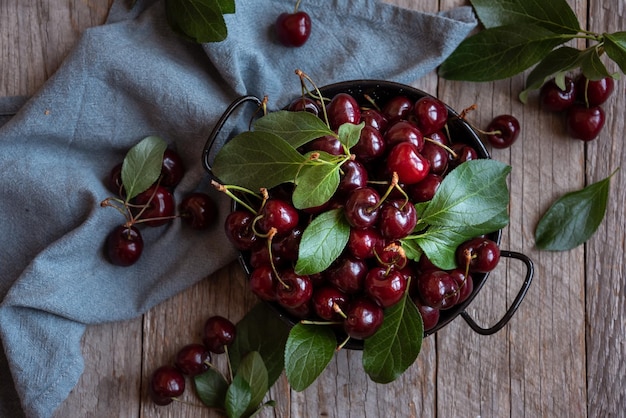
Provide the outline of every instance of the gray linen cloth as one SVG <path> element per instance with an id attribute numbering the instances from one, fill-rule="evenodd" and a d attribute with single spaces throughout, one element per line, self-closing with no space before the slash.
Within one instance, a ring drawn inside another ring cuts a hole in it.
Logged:
<path id="1" fill-rule="evenodd" d="M 157 134 L 176 147 L 188 169 L 174 196 L 178 197 L 194 188 L 211 192 L 201 162 L 202 147 L 215 122 L 233 99 L 243 94 L 268 95 L 270 108 L 280 108 L 301 91 L 294 69 L 302 69 L 321 85 L 352 79 L 383 79 L 409 83 L 434 70 L 477 24 L 471 8 L 460 7 L 441 14 L 418 13 L 372 0 L 328 0 L 303 3 L 301 7 L 311 15 L 313 26 L 311 38 L 300 48 L 284 48 L 273 39 L 271 25 L 280 12 L 293 10 L 294 0 L 238 1 L 236 14 L 225 16 L 230 32 L 226 41 L 202 46 L 184 41 L 167 28 L 163 1 L 141 0 L 131 9 L 120 0 L 113 4 L 106 24 L 87 30 L 60 68 L 34 97 L 0 100 L 0 163 L 0 339 L 0 417 L 50 417 L 77 382 L 83 370 L 81 338 L 87 325 L 133 318 L 233 261 L 236 255 L 224 237 L 222 226 L 230 202 L 219 195 L 220 219 L 210 231 L 192 232 L 179 222 L 144 231 L 145 251 L 137 265 L 127 268 L 112 266 L 103 257 L 103 243 L 108 232 L 122 221 L 118 211 L 98 206 L 108 193 L 105 180 L 111 168 L 122 159 L 128 149 L 145 136 Z M 19 108 L 11 118 L 11 106 Z"/>

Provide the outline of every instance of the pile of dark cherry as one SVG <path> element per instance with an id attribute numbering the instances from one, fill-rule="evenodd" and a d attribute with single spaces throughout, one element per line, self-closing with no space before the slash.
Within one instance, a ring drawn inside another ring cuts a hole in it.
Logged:
<path id="1" fill-rule="evenodd" d="M 360 340 L 371 336 L 383 322 L 383 309 L 399 302 L 410 283 L 409 294 L 422 313 L 425 331 L 430 330 L 438 323 L 441 310 L 448 309 L 466 300 L 473 291 L 472 272 L 490 272 L 499 262 L 500 252 L 496 242 L 483 236 L 465 242 L 457 250 L 457 268 L 446 272 L 434 266 L 424 255 L 418 262 L 408 260 L 398 241 L 411 234 L 417 222 L 415 203 L 430 200 L 448 172 L 464 161 L 478 158 L 476 148 L 447 136 L 448 111 L 442 101 L 428 95 L 415 101 L 401 95 L 393 97 L 380 107 L 358 103 L 350 94 L 338 93 L 326 106 L 330 128 L 335 129 L 343 123 L 365 123 L 358 142 L 350 151 L 355 157 L 343 163 L 339 188 L 329 202 L 319 207 L 301 211 L 295 209 L 290 200 L 290 189 L 283 185 L 269 191 L 269 197 L 257 214 L 241 208 L 228 214 L 225 226 L 226 234 L 237 249 L 245 253 L 251 269 L 249 287 L 260 299 L 276 303 L 295 318 L 337 322 L 349 337 Z M 340 206 L 351 228 L 350 237 L 344 253 L 326 270 L 314 275 L 298 275 L 293 269 L 298 255 L 299 241 L 307 224 L 320 212 Z M 336 138 L 329 136 L 314 140 L 304 147 L 303 152 L 318 150 L 337 155 L 344 153 L 342 146 Z M 299 98 L 290 103 L 289 110 L 311 112 L 323 117 L 319 102 L 306 98 Z M 395 188 L 386 196 L 392 176 L 396 172 L 401 193 Z M 269 245 L 265 236 L 273 227 L 277 232 Z M 509 138 L 518 136 L 519 130 L 504 132 Z M 492 136 L 500 138 L 503 132 L 495 132 Z"/>
<path id="2" fill-rule="evenodd" d="M 126 222 L 113 229 L 106 238 L 105 253 L 109 261 L 113 264 L 121 266 L 130 266 L 138 261 L 143 251 L 144 243 L 141 231 L 138 227 L 142 225 L 149 227 L 159 227 L 167 224 L 176 218 L 180 218 L 193 229 L 207 229 L 215 219 L 216 207 L 212 199 L 208 194 L 197 191 L 187 193 L 178 206 L 178 214 L 173 191 L 180 182 L 185 172 L 183 161 L 177 152 L 171 148 L 167 148 L 164 152 L 160 177 L 153 185 L 127 202 L 121 176 L 122 163 L 117 164 L 110 172 L 107 185 L 109 189 L 116 197 L 104 200 L 101 206 L 115 206 L 125 214 Z"/>
<path id="3" fill-rule="evenodd" d="M 561 89 L 553 78 L 540 88 L 540 102 L 543 109 L 552 112 L 561 112 L 565 113 L 567 131 L 571 137 L 585 141 L 593 140 L 599 135 L 605 123 L 605 113 L 601 105 L 609 98 L 614 89 L 614 80 L 610 77 L 605 77 L 599 80 L 590 80 L 581 74 L 573 78 L 564 76 L 565 89 Z"/>

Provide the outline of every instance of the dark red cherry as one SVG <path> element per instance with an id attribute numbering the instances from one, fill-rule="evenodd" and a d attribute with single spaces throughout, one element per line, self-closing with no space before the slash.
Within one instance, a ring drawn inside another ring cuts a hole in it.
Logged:
<path id="1" fill-rule="evenodd" d="M 269 301 L 276 301 L 276 287 L 277 281 L 275 277 L 273 269 L 270 264 L 263 264 L 253 269 L 250 275 L 248 283 L 253 294 L 254 294 L 262 300 Z"/>
<path id="2" fill-rule="evenodd" d="M 175 360 L 175 366 L 184 374 L 190 376 L 195 376 L 201 374 L 209 369 L 209 365 L 206 363 L 211 361 L 210 353 L 203 344 L 192 343 L 183 347 L 177 352 Z"/>
<path id="3" fill-rule="evenodd" d="M 461 270 L 468 267 L 470 272 L 477 272 L 484 273 L 492 271 L 498 264 L 500 257 L 500 251 L 496 242 L 488 238 L 482 237 L 475 237 L 463 243 L 457 247 L 456 254 L 457 264 Z"/>
<path id="4" fill-rule="evenodd" d="M 386 200 L 381 207 L 378 224 L 379 231 L 383 237 L 389 240 L 395 240 L 403 238 L 410 234 L 416 226 L 417 220 L 417 213 L 415 207 L 410 201 L 404 200 Z"/>
<path id="5" fill-rule="evenodd" d="M 441 270 L 429 270 L 417 276 L 417 287 L 419 295 L 422 301 L 429 306 L 440 309 L 446 309 L 450 308 L 456 304 L 459 298 L 459 288 L 457 283 L 448 272 Z"/>
<path id="6" fill-rule="evenodd" d="M 301 111 L 305 111 L 313 114 L 317 116 L 320 114 L 320 108 L 318 102 L 308 97 L 301 96 L 292 100 L 288 106 L 288 110 L 294 112 Z"/>
<path id="7" fill-rule="evenodd" d="M 315 290 L 312 297 L 312 301 L 315 312 L 321 319 L 332 321 L 340 320 L 342 318 L 341 314 L 346 307 L 349 299 L 347 295 L 334 286 L 326 285 Z"/>
<path id="8" fill-rule="evenodd" d="M 278 39 L 283 45 L 290 47 L 299 47 L 305 44 L 309 37 L 311 32 L 311 20 L 309 15 L 303 11 L 296 11 L 293 13 L 281 13 L 277 18 L 275 24 L 275 32 Z"/>
<path id="9" fill-rule="evenodd" d="M 348 250 L 352 255 L 358 259 L 365 259 L 373 257 L 375 255 L 374 250 L 382 239 L 381 235 L 376 228 L 367 228 L 363 229 L 351 228 L 350 235 L 347 245 Z"/>
<path id="10" fill-rule="evenodd" d="M 415 124 L 405 120 L 401 120 L 392 124 L 385 133 L 384 138 L 386 145 L 390 148 L 401 142 L 409 142 L 414 144 L 419 152 L 424 147 L 424 136 Z"/>
<path id="11" fill-rule="evenodd" d="M 247 210 L 238 210 L 228 213 L 224 226 L 225 233 L 230 242 L 235 246 L 235 248 L 241 251 L 251 250 L 258 239 L 254 232 L 252 226 L 255 216 Z"/>
<path id="12" fill-rule="evenodd" d="M 451 146 L 451 148 L 455 154 L 452 157 L 449 162 L 452 167 L 453 168 L 467 161 L 474 160 L 478 159 L 478 154 L 475 148 L 469 145 L 462 143 L 456 143 Z"/>
<path id="13" fill-rule="evenodd" d="M 427 136 L 434 132 L 441 130 L 447 124 L 448 112 L 445 104 L 438 99 L 433 97 L 426 96 L 421 98 L 415 103 L 413 111 L 416 118 L 416 124 L 423 134 Z"/>
<path id="14" fill-rule="evenodd" d="M 447 150 L 441 146 L 434 142 L 426 141 L 421 149 L 420 153 L 429 163 L 430 173 L 443 175 L 448 168 L 450 156 Z"/>
<path id="15" fill-rule="evenodd" d="M 109 175 L 107 185 L 109 190 L 116 195 L 120 197 L 124 197 L 125 193 L 122 182 L 121 173 L 123 163 L 118 163 L 120 164 L 115 165 L 111 171 Z"/>
<path id="16" fill-rule="evenodd" d="M 365 261 L 349 256 L 342 256 L 331 265 L 324 275 L 327 281 L 342 291 L 348 294 L 356 293 L 362 290 L 363 282 L 368 270 L 368 267 Z"/>
<path id="17" fill-rule="evenodd" d="M 135 226 L 118 226 L 111 231 L 107 237 L 105 247 L 107 257 L 112 264 L 120 266 L 129 266 L 137 262 L 142 253 L 144 245 L 141 233 Z"/>
<path id="18" fill-rule="evenodd" d="M 368 298 L 362 297 L 353 301 L 348 308 L 346 312 L 347 317 L 344 321 L 344 331 L 352 338 L 361 340 L 372 336 L 379 328 L 382 324 L 384 317 L 383 309 L 373 301 Z"/>
<path id="19" fill-rule="evenodd" d="M 273 228 L 275 228 L 278 235 L 287 234 L 298 225 L 299 219 L 299 213 L 290 203 L 284 200 L 275 198 L 271 198 L 266 201 L 261 210 L 257 222 L 257 227 L 263 232 L 267 233 Z"/>
<path id="20" fill-rule="evenodd" d="M 185 388 L 185 379 L 183 374 L 178 369 L 173 366 L 165 365 L 155 369 L 150 378 L 149 387 L 149 394 L 154 403 L 161 406 L 166 405 L 172 402 L 174 398 L 181 396 L 184 392 Z"/>
<path id="21" fill-rule="evenodd" d="M 286 308 L 296 308 L 301 305 L 307 303 L 311 299 L 313 292 L 313 286 L 310 278 L 306 275 L 297 274 L 292 268 L 289 268 L 280 272 L 280 281 L 276 286 L 276 299 L 279 304 Z"/>
<path id="22" fill-rule="evenodd" d="M 173 194 L 165 187 L 160 185 L 155 184 L 143 192 L 137 195 L 132 202 L 139 207 L 134 208 L 135 216 L 141 220 L 145 220 L 144 224 L 153 227 L 161 226 L 171 222 L 175 214 L 176 207 Z"/>
<path id="23" fill-rule="evenodd" d="M 279 257 L 283 260 L 296 261 L 298 255 L 299 247 L 304 228 L 297 224 L 289 233 L 274 237 L 272 241 L 272 253 L 274 257 Z"/>
<path id="24" fill-rule="evenodd" d="M 403 142 L 394 146 L 390 151 L 387 157 L 386 168 L 389 173 L 397 172 L 399 182 L 407 185 L 416 183 L 424 179 L 430 169 L 429 163 L 419 152 L 417 148 L 414 144 L 407 142 Z"/>
<path id="25" fill-rule="evenodd" d="M 229 346 L 233 343 L 236 336 L 236 326 L 231 321 L 224 317 L 217 315 L 208 318 L 205 323 L 203 331 L 203 335 L 202 339 L 203 343 L 208 350 L 213 353 L 220 354 L 225 352 L 225 347 Z"/>
<path id="26" fill-rule="evenodd" d="M 501 149 L 509 147 L 516 141 L 520 133 L 520 125 L 518 120 L 513 115 L 503 114 L 495 117 L 488 125 L 486 130 L 488 133 L 486 137 L 490 144 L 495 148 L 499 148 Z"/>
<path id="27" fill-rule="evenodd" d="M 590 141 L 595 139 L 600 134 L 605 122 L 605 114 L 603 108 L 600 106 L 596 106 L 589 108 L 579 104 L 575 104 L 568 109 L 566 117 L 567 131 L 571 137 L 585 141 Z"/>
<path id="28" fill-rule="evenodd" d="M 541 88 L 539 97 L 542 109 L 552 112 L 559 112 L 564 111 L 572 105 L 576 99 L 577 93 L 576 83 L 569 77 L 564 77 L 564 89 L 561 89 L 557 84 L 555 79 L 552 79 L 544 83 Z"/>
<path id="29" fill-rule="evenodd" d="M 364 187 L 367 185 L 368 175 L 366 168 L 358 160 L 348 160 L 341 165 L 340 176 L 340 181 L 337 192 L 342 193 L 348 193 L 358 188 Z"/>
<path id="30" fill-rule="evenodd" d="M 384 133 L 387 128 L 388 124 L 388 119 L 383 115 L 381 111 L 371 108 L 367 109 L 363 109 L 361 112 L 361 122 L 365 122 L 365 126 L 370 126 L 375 129 L 382 133 Z"/>
<path id="31" fill-rule="evenodd" d="M 344 150 L 343 146 L 337 137 L 331 135 L 327 135 L 322 137 L 314 139 L 308 143 L 304 146 L 305 151 L 309 152 L 314 151 L 322 151 L 332 155 L 344 155 Z"/>
<path id="32" fill-rule="evenodd" d="M 364 283 L 364 288 L 369 297 L 384 308 L 389 307 L 397 303 L 403 296 L 406 290 L 407 282 L 404 276 L 399 270 L 380 266 L 371 268 L 366 275 Z"/>
<path id="33" fill-rule="evenodd" d="M 443 177 L 437 174 L 431 172 L 425 176 L 425 178 L 419 182 L 408 186 L 405 189 L 410 198 L 415 203 L 430 201 L 434 196 L 437 190 L 443 181 Z"/>
<path id="34" fill-rule="evenodd" d="M 382 113 L 387 119 L 391 123 L 392 123 L 401 119 L 407 119 L 413 107 L 413 101 L 407 97 L 400 95 L 392 98 L 386 103 L 382 109 Z"/>
<path id="35" fill-rule="evenodd" d="M 361 131 L 358 142 L 350 150 L 356 157 L 358 159 L 364 162 L 370 161 L 382 156 L 385 153 L 386 145 L 382 135 L 377 129 L 366 125 Z"/>
<path id="36" fill-rule="evenodd" d="M 396 241 L 389 242 L 382 239 L 377 244 L 374 250 L 377 264 L 387 268 L 392 267 L 397 269 L 401 269 L 405 268 L 408 262 L 408 259 L 404 250 Z"/>
<path id="37" fill-rule="evenodd" d="M 457 302 L 459 304 L 467 300 L 473 291 L 473 280 L 471 274 L 466 275 L 464 269 L 455 269 L 449 272 L 449 273 L 456 282 L 458 286 L 459 290 L 459 298 Z"/>
<path id="38" fill-rule="evenodd" d="M 414 302 L 420 313 L 422 318 L 424 332 L 429 331 L 435 327 L 438 324 L 440 316 L 440 311 L 438 308 L 434 308 L 425 304 L 418 298 L 414 298 Z"/>
<path id="39" fill-rule="evenodd" d="M 611 95 L 614 89 L 614 79 L 610 75 L 599 80 L 589 80 L 583 75 L 581 75 L 576 79 L 578 99 L 589 107 L 597 106 L 603 104 Z"/>
<path id="40" fill-rule="evenodd" d="M 213 200 L 208 194 L 200 192 L 191 192 L 185 196 L 179 205 L 179 215 L 184 222 L 188 224 L 191 228 L 199 230 L 207 228 L 212 225 L 216 218 L 217 210 L 215 202 Z"/>
<path id="41" fill-rule="evenodd" d="M 356 228 L 365 228 L 372 227 L 376 222 L 378 217 L 380 196 L 376 190 L 370 187 L 363 187 L 352 191 L 349 195 L 344 208 L 344 214 L 349 224 Z"/>
<path id="42" fill-rule="evenodd" d="M 360 123 L 361 115 L 360 108 L 355 98 L 349 94 L 345 93 L 339 93 L 333 97 L 327 106 L 327 111 L 329 122 L 331 129 L 336 130 L 344 123 L 349 123 L 356 124 Z"/>
<path id="43" fill-rule="evenodd" d="M 176 187 L 182 179 L 185 172 L 185 166 L 179 154 L 171 148 L 167 148 L 164 153 L 162 165 L 160 185 L 165 187 L 172 188 Z"/>

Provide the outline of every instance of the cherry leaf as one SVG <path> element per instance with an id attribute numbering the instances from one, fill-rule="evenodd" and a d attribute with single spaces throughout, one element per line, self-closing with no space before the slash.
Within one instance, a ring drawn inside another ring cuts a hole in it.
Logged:
<path id="1" fill-rule="evenodd" d="M 166 0 L 165 4 L 167 19 L 170 26 L 174 31 L 192 41 L 199 43 L 214 42 L 218 42 L 226 39 L 228 31 L 223 15 L 225 13 L 235 13 L 235 0 Z"/>
<path id="2" fill-rule="evenodd" d="M 161 173 L 163 159 L 163 155 L 167 147 L 167 143 L 158 136 L 148 136 L 131 148 L 127 153 L 123 161 L 121 173 L 122 183 L 126 192 L 126 198 L 129 200 L 146 190 L 157 181 Z"/>
<path id="3" fill-rule="evenodd" d="M 449 80 L 482 81 L 492 81 L 511 77 L 529 68 L 538 62 L 556 46 L 567 41 L 568 36 L 558 34 L 536 25 L 519 23 L 485 29 L 465 39 L 442 64 L 439 69 L 440 76 Z"/>
<path id="4" fill-rule="evenodd" d="M 224 183 L 238 185 L 255 191 L 263 187 L 268 189 L 280 184 L 294 181 L 302 165 L 306 161 L 305 157 L 298 152 L 290 145 L 280 137 L 269 132 L 246 131 L 239 134 L 226 143 L 216 155 L 212 169 L 215 175 Z"/>
<path id="5" fill-rule="evenodd" d="M 239 375 L 247 382 L 250 388 L 251 399 L 250 400 L 244 415 L 248 416 L 258 408 L 269 389 L 268 384 L 268 373 L 262 358 L 258 352 L 252 351 L 243 358 L 239 366 L 237 373 Z"/>
<path id="6" fill-rule="evenodd" d="M 356 145 L 359 141 L 361 132 L 366 123 L 362 122 L 357 125 L 349 123 L 345 123 L 338 127 L 338 133 L 339 139 L 342 144 L 349 149 Z"/>
<path id="7" fill-rule="evenodd" d="M 337 136 L 319 117 L 305 111 L 295 112 L 280 110 L 282 111 L 271 112 L 255 121 L 254 126 L 254 130 L 259 131 L 270 132 L 280 137 L 294 148 L 298 148 L 314 139 L 327 135 Z"/>
<path id="8" fill-rule="evenodd" d="M 605 50 L 607 54 L 620 68 L 623 73 L 626 73 L 626 32 L 615 32 L 617 33 L 604 34 L 605 41 L 604 44 Z"/>
<path id="9" fill-rule="evenodd" d="M 599 53 L 597 48 L 591 48 L 585 52 L 582 56 L 581 65 L 581 69 L 586 78 L 593 80 L 599 80 L 605 77 L 611 76 L 611 75 L 602 61 L 601 61 Z"/>
<path id="10" fill-rule="evenodd" d="M 314 274 L 325 270 L 337 259 L 344 249 L 348 241 L 350 234 L 350 226 L 345 219 L 342 209 L 334 209 L 322 213 L 312 220 L 303 232 L 299 248 L 298 259 L 295 268 L 296 273 L 301 274 Z"/>
<path id="11" fill-rule="evenodd" d="M 395 380 L 414 363 L 421 350 L 423 335 L 423 324 L 421 314 L 406 292 L 402 299 L 394 305 L 385 309 L 383 323 L 374 335 L 365 339 L 362 360 L 364 369 L 370 378 L 376 383 L 389 383 Z"/>
<path id="12" fill-rule="evenodd" d="M 336 336 L 331 327 L 324 325 L 314 325 L 298 323 L 294 326 L 290 332 L 285 351 L 285 372 L 291 388 L 296 391 L 302 391 L 312 384 L 315 380 L 323 371 L 333 357 L 336 349 L 337 343 Z"/>
<path id="13" fill-rule="evenodd" d="M 224 379 L 223 375 L 211 367 L 210 369 L 203 373 L 194 377 L 193 381 L 195 386 L 196 392 L 202 403 L 211 408 L 224 409 L 225 405 L 224 403 L 228 386 L 228 382 Z"/>
<path id="14" fill-rule="evenodd" d="M 268 378 L 267 386 L 271 387 L 279 377 L 284 367 L 284 349 L 289 333 L 289 326 L 265 303 L 258 303 L 237 323 L 235 340 L 229 350 L 229 356 L 233 370 L 237 373 L 244 357 L 251 352 L 258 352 L 267 370 Z"/>
<path id="15" fill-rule="evenodd" d="M 509 202 L 509 193 L 506 181 L 506 177 L 511 170 L 510 166 L 496 160 L 486 159 L 466 161 L 453 170 L 445 177 L 432 200 L 425 207 L 420 205 L 420 219 L 417 223 L 433 225 L 468 227 L 483 224 L 500 215 L 506 210 Z"/>
<path id="16" fill-rule="evenodd" d="M 225 399 L 225 408 L 229 418 L 238 418 L 243 417 L 248 406 L 252 398 L 251 387 L 242 375 L 236 375 L 228 388 Z"/>
<path id="17" fill-rule="evenodd" d="M 529 23 L 541 26 L 555 33 L 574 34 L 580 31 L 580 24 L 576 15 L 566 0 L 471 0 L 471 3 L 480 21 L 487 28 L 520 23 Z"/>
<path id="18" fill-rule="evenodd" d="M 610 180 L 615 172 L 608 177 L 579 190 L 567 193 L 556 200 L 540 219 L 535 230 L 535 244 L 537 248 L 542 250 L 563 251 L 572 249 L 586 242 L 595 232 L 601 223 L 605 215 L 609 192 Z"/>
<path id="19" fill-rule="evenodd" d="M 337 189 L 340 182 L 339 166 L 337 164 L 325 163 L 321 163 L 303 166 L 295 182 L 296 186 L 293 193 L 292 198 L 294 206 L 298 209 L 303 209 L 320 206 L 328 201 L 333 195 Z"/>

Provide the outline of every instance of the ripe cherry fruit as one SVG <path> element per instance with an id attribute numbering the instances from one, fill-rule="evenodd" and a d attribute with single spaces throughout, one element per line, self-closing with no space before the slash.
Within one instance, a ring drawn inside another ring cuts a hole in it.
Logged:
<path id="1" fill-rule="evenodd" d="M 506 148 L 511 146 L 516 141 L 519 136 L 520 130 L 520 125 L 518 120 L 514 116 L 506 114 L 496 116 L 487 127 L 487 138 L 488 140 L 494 148 Z"/>
<path id="2" fill-rule="evenodd" d="M 595 106 L 588 108 L 583 105 L 576 104 L 568 109 L 566 120 L 568 133 L 574 138 L 586 141 L 590 141 L 596 138 L 603 128 L 605 121 L 605 113 L 601 106 Z"/>
<path id="3" fill-rule="evenodd" d="M 278 39 L 283 45 L 291 47 L 301 47 L 308 39 L 311 32 L 311 21 L 310 17 L 306 12 L 297 10 L 301 0 L 298 0 L 293 13 L 284 12 L 279 15 L 275 23 L 275 32 Z"/>
<path id="4" fill-rule="evenodd" d="M 137 262 L 141 255 L 144 245 L 141 233 L 135 226 L 122 226 L 117 227 L 110 232 L 106 240 L 106 253 L 110 262 L 115 265 L 122 266 L 129 266 Z"/>

